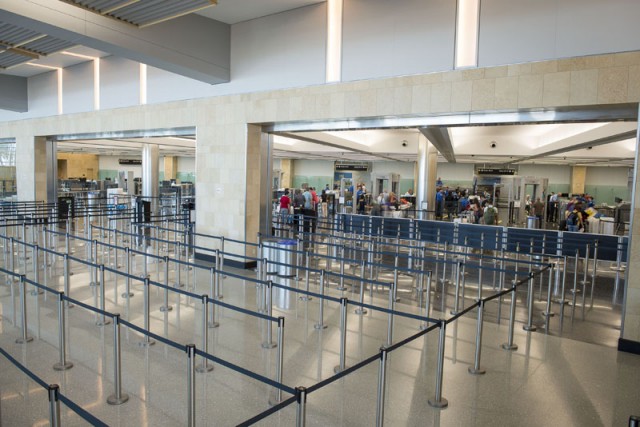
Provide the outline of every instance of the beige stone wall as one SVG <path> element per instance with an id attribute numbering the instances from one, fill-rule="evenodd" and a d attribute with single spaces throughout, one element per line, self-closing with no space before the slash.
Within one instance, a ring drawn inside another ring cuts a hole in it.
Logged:
<path id="1" fill-rule="evenodd" d="M 58 172 L 58 178 L 63 179 L 85 177 L 91 180 L 98 179 L 99 163 L 99 156 L 93 154 L 71 153 L 58 153 L 57 156 L 58 161 L 62 160 L 66 160 L 66 172 L 63 177 L 60 173 L 64 173 L 59 169 Z"/>
<path id="2" fill-rule="evenodd" d="M 165 156 L 163 161 L 164 169 L 164 180 L 176 179 L 176 177 L 178 166 L 178 158 L 175 156 Z"/>
<path id="3" fill-rule="evenodd" d="M 573 194 L 581 194 L 585 193 L 585 189 L 586 177 L 587 170 L 586 166 L 573 166 L 571 169 L 570 192 Z"/>
<path id="4" fill-rule="evenodd" d="M 300 88 L 175 102 L 4 123 L 0 124 L 0 135 L 18 137 L 17 161 L 18 177 L 26 179 L 28 191 L 20 191 L 19 198 L 32 201 L 43 181 L 35 179 L 34 136 L 193 126 L 197 127 L 197 226 L 199 232 L 228 236 L 232 238 L 254 240 L 261 208 L 254 198 L 254 188 L 262 188 L 259 175 L 255 170 L 264 160 L 253 128 L 248 128 L 247 124 L 303 120 L 317 120 L 408 115 L 434 115 L 492 110 L 508 110 L 638 102 L 640 98 L 640 51 L 458 71 L 315 86 Z M 625 337 L 640 341 L 640 279 L 632 264 L 630 291 L 628 298 L 628 316 L 637 316 L 625 323 Z M 632 256 L 640 258 L 640 224 L 636 221 Z"/>

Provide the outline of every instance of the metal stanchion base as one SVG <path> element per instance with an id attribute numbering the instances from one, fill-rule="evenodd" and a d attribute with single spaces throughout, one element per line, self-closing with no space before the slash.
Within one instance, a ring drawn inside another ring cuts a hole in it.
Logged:
<path id="1" fill-rule="evenodd" d="M 448 405 L 448 400 L 444 398 L 439 399 L 441 400 L 436 400 L 436 398 L 435 397 L 428 400 L 428 404 L 433 407 L 436 408 L 443 409 L 441 408 L 446 408 Z"/>
<path id="2" fill-rule="evenodd" d="M 556 300 L 552 300 L 552 302 L 557 304 L 564 305 L 569 305 L 569 301 L 567 300 L 554 299 Z"/>
<path id="3" fill-rule="evenodd" d="M 35 339 L 34 338 L 30 336 L 27 336 L 26 339 L 21 337 L 16 339 L 15 342 L 19 344 L 23 344 L 31 342 Z"/>
<path id="4" fill-rule="evenodd" d="M 474 375 L 482 375 L 486 373 L 486 370 L 482 369 L 477 369 L 477 370 L 473 367 L 469 367 L 468 369 L 468 373 Z"/>
<path id="5" fill-rule="evenodd" d="M 205 373 L 213 371 L 214 367 L 211 365 L 205 364 L 201 364 L 203 365 L 200 365 L 195 368 L 196 372 L 201 373 Z"/>
<path id="6" fill-rule="evenodd" d="M 222 295 L 216 295 L 213 297 L 217 300 L 221 300 L 224 299 L 224 296 Z"/>
<path id="7" fill-rule="evenodd" d="M 35 289 L 30 292 L 30 295 L 35 296 L 43 294 L 45 292 L 41 289 L 39 289 L 35 290 Z"/>
<path id="8" fill-rule="evenodd" d="M 362 308 L 358 308 L 354 310 L 354 313 L 358 315 L 364 315 L 368 313 L 367 309 Z"/>
<path id="9" fill-rule="evenodd" d="M 282 401 L 282 399 L 277 397 L 277 393 L 272 393 L 272 397 L 271 395 L 268 400 L 268 404 L 273 407 L 281 403 Z"/>
<path id="10" fill-rule="evenodd" d="M 130 399 L 129 398 L 128 394 L 124 393 L 122 393 L 119 398 L 114 394 L 108 397 L 107 399 L 107 403 L 111 405 L 119 405 L 124 403 L 128 401 Z"/>
<path id="11" fill-rule="evenodd" d="M 427 323 L 424 323 L 419 326 L 419 330 L 424 330 L 429 328 L 431 326 Z"/>
<path id="12" fill-rule="evenodd" d="M 340 365 L 336 365 L 333 370 L 335 374 L 337 374 L 348 368 L 346 365 L 344 368 L 339 367 L 341 366 Z"/>
<path id="13" fill-rule="evenodd" d="M 53 365 L 53 369 L 57 371 L 62 371 L 67 370 L 73 367 L 73 363 L 71 362 L 67 362 L 63 364 L 61 363 L 57 363 Z"/>
<path id="14" fill-rule="evenodd" d="M 89 285 L 91 287 L 95 287 L 99 286 L 99 283 L 97 282 L 90 282 Z"/>
<path id="15" fill-rule="evenodd" d="M 298 298 L 302 301 L 308 301 L 312 300 L 312 297 L 306 295 L 302 295 Z"/>
<path id="16" fill-rule="evenodd" d="M 523 325 L 523 330 L 530 332 L 536 331 L 537 329 L 537 327 L 533 325 L 529 326 L 527 325 Z"/>
<path id="17" fill-rule="evenodd" d="M 214 321 L 215 322 L 208 322 L 208 327 L 211 328 L 216 328 L 220 326 L 220 324 L 219 323 Z"/>
<path id="18" fill-rule="evenodd" d="M 174 283 L 173 287 L 176 288 L 184 288 L 185 286 L 185 284 L 183 283 Z"/>
<path id="19" fill-rule="evenodd" d="M 346 291 L 348 288 L 345 286 L 338 286 L 337 285 L 336 290 L 341 291 Z"/>
<path id="20" fill-rule="evenodd" d="M 321 324 L 317 323 L 314 325 L 314 329 L 318 330 L 327 329 L 327 325 L 325 324 Z"/>
<path id="21" fill-rule="evenodd" d="M 500 346 L 505 350 L 512 351 L 516 351 L 518 348 L 519 347 L 515 344 L 511 344 L 505 343 Z"/>
<path id="22" fill-rule="evenodd" d="M 111 321 L 108 319 L 103 319 L 105 320 L 100 320 L 96 321 L 96 326 L 102 327 L 103 326 L 111 324 Z"/>
<path id="23" fill-rule="evenodd" d="M 156 341 L 155 341 L 151 339 L 147 340 L 144 340 L 138 343 L 139 346 L 142 347 L 149 347 L 156 344 Z"/>
<path id="24" fill-rule="evenodd" d="M 276 343 L 270 342 L 265 342 L 261 344 L 262 348 L 269 349 L 275 348 L 277 345 Z"/>
<path id="25" fill-rule="evenodd" d="M 450 310 L 450 314 L 454 316 L 458 314 L 459 312 L 455 310 Z"/>
<path id="26" fill-rule="evenodd" d="M 543 312 L 541 313 L 543 317 L 551 317 L 555 316 L 555 313 L 554 312 L 546 313 L 548 312 Z"/>
<path id="27" fill-rule="evenodd" d="M 129 298 L 133 297 L 135 295 L 131 292 L 127 293 L 126 292 L 121 294 L 121 297 L 126 299 Z"/>
<path id="28" fill-rule="evenodd" d="M 159 310 L 162 312 L 168 312 L 173 310 L 173 307 L 171 306 L 161 306 Z"/>

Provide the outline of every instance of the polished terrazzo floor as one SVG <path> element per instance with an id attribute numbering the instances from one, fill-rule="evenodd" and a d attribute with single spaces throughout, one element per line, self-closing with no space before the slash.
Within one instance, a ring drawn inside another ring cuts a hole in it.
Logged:
<path id="1" fill-rule="evenodd" d="M 473 363 L 476 324 L 474 311 L 447 327 L 443 393 L 450 406 L 440 411 L 426 404 L 434 392 L 437 355 L 437 331 L 390 353 L 384 424 L 394 426 L 561 426 L 625 426 L 629 415 L 640 413 L 640 356 L 620 353 L 613 348 L 540 333 L 525 333 L 517 323 L 514 341 L 520 348 L 512 353 L 500 348 L 507 337 L 507 322 L 485 322 L 481 364 L 488 372 L 482 376 L 471 376 L 466 369 Z M 139 346 L 140 334 L 122 327 L 123 390 L 132 398 L 121 406 L 107 406 L 106 399 L 113 391 L 113 341 L 111 324 L 103 328 L 95 325 L 96 316 L 77 306 L 68 310 L 68 357 L 76 366 L 62 373 L 51 369 L 57 358 L 57 308 L 55 298 L 28 295 L 29 329 L 36 339 L 27 345 L 14 343 L 20 332 L 12 323 L 13 311 L 9 286 L 0 286 L 0 346 L 47 382 L 60 384 L 62 393 L 111 426 L 164 426 L 187 425 L 186 392 L 187 357 L 184 352 L 160 343 L 147 348 Z M 274 291 L 274 316 L 285 316 L 284 383 L 290 386 L 309 386 L 331 376 L 339 356 L 339 308 L 334 302 L 324 306 L 327 329 L 319 331 L 314 328 L 318 315 L 318 300 L 302 301 L 292 291 Z M 269 408 L 268 400 L 273 388 L 220 365 L 211 372 L 196 375 L 197 425 L 235 425 Z M 378 363 L 374 363 L 307 396 L 307 426 L 369 426 L 375 424 Z M 263 349 L 264 322 L 229 309 L 219 309 L 220 328 L 208 329 L 210 353 L 273 379 L 277 349 Z M 2 426 L 47 425 L 48 409 L 46 392 L 0 356 L 0 420 Z M 163 304 L 162 292 L 151 291 L 151 331 L 181 343 L 201 343 L 201 305 L 198 300 L 170 295 L 174 310 L 164 314 L 157 309 Z M 387 316 L 376 311 L 358 317 L 350 306 L 348 318 L 347 366 L 376 353 L 387 336 Z M 117 312 L 136 325 L 142 325 L 142 285 L 138 282 L 132 286 L 135 297 L 123 300 L 124 281 L 107 275 L 106 293 L 107 311 Z M 228 277 L 223 286 L 224 302 L 252 309 L 256 308 L 256 288 L 252 282 Z M 97 296 L 84 266 L 72 264 L 72 297 L 93 305 Z M 258 423 L 267 426 L 295 426 L 295 404 Z M 418 332 L 418 320 L 395 318 L 394 342 Z M 209 293 L 209 272 L 197 271 L 196 294 Z M 83 420 L 62 405 L 62 425 L 87 425 Z M 396 309 L 417 314 L 417 306 L 407 298 L 398 304 Z M 61 263 L 49 280 L 50 285 L 61 288 Z M 372 303 L 386 307 L 386 295 L 374 293 Z M 333 283 L 328 288 L 331 295 L 340 296 Z M 280 283 L 297 286 L 299 282 L 276 279 Z M 351 299 L 358 296 L 351 289 L 343 294 Z M 446 317 L 435 310 L 431 317 Z M 188 290 L 194 284 L 189 274 Z"/>

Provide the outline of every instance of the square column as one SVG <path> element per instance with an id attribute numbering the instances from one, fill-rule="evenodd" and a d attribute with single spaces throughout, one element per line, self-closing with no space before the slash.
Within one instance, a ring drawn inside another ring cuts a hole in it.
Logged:
<path id="1" fill-rule="evenodd" d="M 16 143 L 16 180 L 18 201 L 47 201 L 47 186 L 48 182 L 47 167 L 47 159 L 46 138 L 44 137 L 29 135 L 21 135 L 15 137 Z"/>

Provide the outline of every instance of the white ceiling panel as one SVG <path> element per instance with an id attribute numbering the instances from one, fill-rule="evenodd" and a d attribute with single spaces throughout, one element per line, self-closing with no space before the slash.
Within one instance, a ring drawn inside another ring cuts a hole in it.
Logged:
<path id="1" fill-rule="evenodd" d="M 197 12 L 197 14 L 228 24 L 232 24 L 286 11 L 301 7 L 323 2 L 326 0 L 226 0 L 218 0 L 218 5 Z"/>

